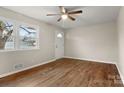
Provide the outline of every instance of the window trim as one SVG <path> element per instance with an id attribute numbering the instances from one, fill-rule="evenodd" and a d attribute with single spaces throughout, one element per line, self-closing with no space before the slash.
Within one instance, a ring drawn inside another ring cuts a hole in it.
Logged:
<path id="1" fill-rule="evenodd" d="M 22 24 L 18 25 L 18 32 L 17 30 L 18 34 L 17 32 L 18 36 L 17 34 L 18 40 L 17 49 L 20 50 L 26 50 L 39 49 L 39 26 L 26 23 L 22 22 L 19 22 Z M 25 48 L 19 48 L 19 30 L 21 25 L 26 26 L 30 26 L 35 28 L 37 32 L 36 35 L 36 41 L 37 39 L 36 47 L 32 48 L 27 48 L 29 49 Z"/>

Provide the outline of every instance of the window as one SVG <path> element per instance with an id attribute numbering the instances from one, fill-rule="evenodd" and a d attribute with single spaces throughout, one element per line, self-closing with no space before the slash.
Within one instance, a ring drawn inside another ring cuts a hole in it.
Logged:
<path id="1" fill-rule="evenodd" d="M 37 47 L 38 40 L 37 42 L 37 31 L 34 27 L 26 26 L 21 25 L 19 28 L 19 48 L 21 49 L 23 49 L 32 48 L 30 49 L 35 48 Z"/>
<path id="2" fill-rule="evenodd" d="M 8 50 L 21 50 L 25 49 L 23 50 L 35 49 L 39 48 L 39 43 L 38 45 L 39 41 L 38 43 L 39 39 L 38 41 L 39 37 L 38 26 L 36 26 L 28 24 L 28 25 L 24 23 L 19 22 L 10 20 L 8 22 L 8 20 L 4 18 L 0 18 L 0 51 L 3 50 L 1 51 Z"/>
<path id="3" fill-rule="evenodd" d="M 13 23 L 12 22 L 0 20 L 0 50 L 3 50 L 14 49 L 15 46 L 14 43 L 15 45 L 14 40 L 14 36 Z"/>

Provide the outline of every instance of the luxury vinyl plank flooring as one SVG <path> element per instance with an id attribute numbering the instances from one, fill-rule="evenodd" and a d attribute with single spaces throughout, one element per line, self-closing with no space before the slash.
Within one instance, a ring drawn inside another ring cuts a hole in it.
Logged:
<path id="1" fill-rule="evenodd" d="M 64 59 L 57 60 L 53 62 L 37 67 L 29 70 L 25 71 L 3 78 L 0 79 L 0 86 L 5 87 L 43 87 L 122 87 L 123 85 L 121 80 L 117 69 L 115 65 L 113 64 L 109 64 L 94 62 L 78 60 L 70 59 L 62 58 Z"/>

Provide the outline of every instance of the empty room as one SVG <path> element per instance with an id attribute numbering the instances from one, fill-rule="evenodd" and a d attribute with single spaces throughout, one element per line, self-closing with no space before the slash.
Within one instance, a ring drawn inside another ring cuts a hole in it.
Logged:
<path id="1" fill-rule="evenodd" d="M 0 9 L 0 86 L 3 87 L 123 87 L 124 81 L 124 6 L 1 6 Z"/>

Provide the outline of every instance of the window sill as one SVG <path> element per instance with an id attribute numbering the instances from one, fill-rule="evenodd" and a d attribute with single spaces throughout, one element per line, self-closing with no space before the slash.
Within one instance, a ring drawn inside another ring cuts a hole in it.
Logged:
<path id="1" fill-rule="evenodd" d="M 21 51 L 31 51 L 36 50 L 40 50 L 40 48 L 32 48 L 30 49 L 22 49 L 10 50 L 0 50 L 0 52 L 15 52 L 18 51 L 16 52 Z"/>

